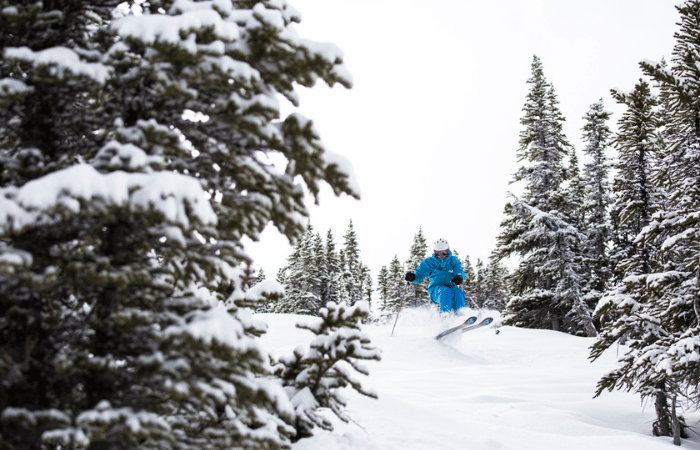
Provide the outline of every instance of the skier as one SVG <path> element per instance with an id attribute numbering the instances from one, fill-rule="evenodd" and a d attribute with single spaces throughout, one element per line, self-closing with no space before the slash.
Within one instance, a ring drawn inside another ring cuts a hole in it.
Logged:
<path id="1" fill-rule="evenodd" d="M 463 291 L 457 287 L 462 283 L 465 276 L 460 260 L 451 253 L 448 242 L 440 237 L 434 244 L 434 254 L 421 262 L 414 272 L 407 272 L 404 280 L 415 283 L 420 283 L 427 275 L 430 281 L 428 291 L 432 302 L 439 304 L 441 312 L 457 311 L 461 308 L 466 306 L 465 295 Z"/>

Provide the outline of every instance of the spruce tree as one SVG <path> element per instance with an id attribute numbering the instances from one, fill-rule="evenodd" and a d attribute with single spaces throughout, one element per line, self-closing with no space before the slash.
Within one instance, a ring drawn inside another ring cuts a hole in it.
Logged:
<path id="1" fill-rule="evenodd" d="M 428 246 L 427 241 L 424 236 L 421 227 L 415 235 L 409 252 L 409 256 L 405 264 L 408 270 L 415 270 L 428 255 Z M 410 305 L 414 307 L 421 306 L 428 304 L 430 300 L 427 290 L 428 281 L 427 279 L 418 284 L 412 283 L 408 290 L 406 301 L 407 305 Z"/>
<path id="2" fill-rule="evenodd" d="M 352 220 L 349 223 L 348 228 L 344 236 L 344 245 L 343 249 L 344 259 L 344 263 L 343 268 L 344 272 L 342 276 L 348 298 L 348 304 L 352 305 L 361 300 L 363 296 L 363 287 L 362 264 L 360 257 L 360 251 Z"/>
<path id="3" fill-rule="evenodd" d="M 602 297 L 596 309 L 596 316 L 602 323 L 601 334 L 592 349 L 592 357 L 597 358 L 608 348 L 618 342 L 627 343 L 630 350 L 619 359 L 620 366 L 602 378 L 598 384 L 598 395 L 605 389 L 625 388 L 634 389 L 644 397 L 654 397 L 657 416 L 655 431 L 668 436 L 671 426 L 667 395 L 669 387 L 664 377 L 654 380 L 647 373 L 647 367 L 638 365 L 637 358 L 647 351 L 648 347 L 659 339 L 664 332 L 659 328 L 658 319 L 648 313 L 653 294 L 648 288 L 649 273 L 653 270 L 656 248 L 648 241 L 640 239 L 641 231 L 650 224 L 653 215 L 659 208 L 656 194 L 657 190 L 652 183 L 654 154 L 659 150 L 655 147 L 658 124 L 654 108 L 658 102 L 651 92 L 649 83 L 641 78 L 631 93 L 624 93 L 614 90 L 613 97 L 628 107 L 619 122 L 619 131 L 613 143 L 618 151 L 617 169 L 619 173 L 612 184 L 616 197 L 611 214 L 617 219 L 613 231 L 616 239 L 612 254 L 616 263 L 615 272 L 620 281 Z"/>
<path id="4" fill-rule="evenodd" d="M 285 295 L 274 304 L 272 311 L 276 313 L 293 313 L 295 309 L 295 301 L 301 297 L 301 291 L 295 280 L 298 280 L 299 272 L 299 268 L 303 267 L 301 260 L 301 239 L 294 246 L 291 253 L 287 258 L 287 263 L 284 267 L 280 269 L 279 276 L 279 281 L 285 290 Z"/>
<path id="5" fill-rule="evenodd" d="M 647 82 L 641 79 L 631 93 L 627 94 L 614 90 L 613 95 L 618 101 L 626 105 L 627 109 L 619 121 L 619 130 L 612 143 L 619 152 L 615 166 L 619 173 L 612 184 L 615 198 L 610 214 L 614 220 L 612 258 L 619 282 L 602 297 L 596 308 L 595 316 L 604 323 L 600 337 L 594 348 L 593 356 L 599 356 L 603 350 L 618 341 L 644 334 L 639 312 L 645 310 L 648 300 L 644 291 L 646 282 L 642 275 L 650 273 L 654 247 L 637 239 L 643 228 L 650 224 L 652 215 L 658 208 L 655 195 L 656 189 L 652 184 L 652 155 L 656 150 L 654 146 L 657 123 L 654 108 L 656 101 Z"/>
<path id="6" fill-rule="evenodd" d="M 567 200 L 564 204 L 564 208 L 561 212 L 561 217 L 577 229 L 583 232 L 587 226 L 584 208 L 583 207 L 585 201 L 586 189 L 584 177 L 579 167 L 578 156 L 572 147 L 567 173 L 568 187 L 564 190 L 567 194 Z"/>
<path id="7" fill-rule="evenodd" d="M 484 279 L 484 299 L 480 307 L 493 310 L 501 311 L 506 307 L 509 297 L 506 281 L 508 274 L 508 269 L 495 258 L 490 258 L 489 262 L 484 270 L 485 274 Z"/>
<path id="8" fill-rule="evenodd" d="M 668 199 L 668 190 L 672 188 L 673 181 L 671 175 L 674 166 L 678 164 L 676 150 L 670 143 L 683 139 L 684 132 L 683 125 L 673 120 L 672 115 L 674 99 L 672 84 L 661 82 L 654 82 L 652 87 L 657 94 L 656 117 L 657 127 L 654 144 L 656 151 L 651 155 L 653 159 L 651 164 L 655 169 L 652 175 L 652 183 L 658 189 L 657 196 L 661 205 L 665 204 Z M 667 71 L 667 61 L 663 58 L 654 70 L 662 73 Z M 680 129 L 675 126 L 680 125 Z M 647 67 L 651 69 L 652 65 Z"/>
<path id="9" fill-rule="evenodd" d="M 367 302 L 371 307 L 372 303 L 373 281 L 369 267 L 362 265 L 361 269 L 362 277 L 362 296 L 363 300 Z"/>
<path id="10" fill-rule="evenodd" d="M 472 299 L 475 304 L 480 309 L 484 304 L 486 300 L 486 274 L 485 267 L 483 261 L 479 258 L 477 258 L 476 269 L 476 275 L 474 284 L 474 288 L 472 294 Z"/>
<path id="11" fill-rule="evenodd" d="M 608 311 L 615 305 L 621 318 L 606 327 L 605 339 L 594 347 L 594 358 L 622 336 L 629 337 L 629 349 L 620 360 L 620 366 L 599 382 L 599 393 L 606 388 L 633 390 L 644 398 L 653 397 L 657 416 L 653 433 L 664 436 L 676 435 L 677 440 L 685 426 L 675 413 L 675 397 L 686 399 L 687 405 L 695 409 L 700 408 L 700 392 L 697 385 L 700 380 L 700 345 L 696 342 L 700 326 L 700 249 L 697 223 L 700 209 L 700 104 L 698 100 L 700 76 L 698 69 L 700 45 L 700 1 L 687 1 L 676 7 L 681 16 L 670 69 L 663 64 L 640 63 L 644 72 L 653 78 L 660 90 L 664 108 L 661 123 L 665 126 L 663 139 L 652 135 L 652 126 L 644 148 L 653 161 L 654 153 L 661 156 L 661 163 L 652 177 L 656 185 L 646 191 L 650 204 L 647 211 L 641 210 L 638 215 L 648 214 L 649 222 L 635 238 L 632 255 L 622 265 L 631 269 L 608 301 L 600 306 Z M 621 308 L 621 300 L 631 304 L 635 309 Z M 664 200 L 654 204 L 655 196 Z M 659 143 L 665 144 L 667 148 L 658 148 Z"/>
<path id="12" fill-rule="evenodd" d="M 316 427 L 327 430 L 333 430 L 332 422 L 320 412 L 320 408 L 327 408 L 345 423 L 351 419 L 342 411 L 346 404 L 345 396 L 340 393 L 341 388 L 349 387 L 363 395 L 377 399 L 377 394 L 363 386 L 356 374 L 369 375 L 368 371 L 362 362 L 368 360 L 380 360 L 380 351 L 371 345 L 369 338 L 361 332 L 360 323 L 368 318 L 370 310 L 366 302 L 360 302 L 352 307 L 332 302 L 319 311 L 320 322 L 296 326 L 308 330 L 317 335 L 307 350 L 302 347 L 296 348 L 292 355 L 281 357 L 275 368 L 275 372 L 285 388 L 295 410 L 295 440 L 312 435 L 312 430 Z"/>
<path id="13" fill-rule="evenodd" d="M 396 254 L 389 265 L 388 274 L 388 280 L 389 290 L 387 300 L 387 310 L 390 312 L 396 312 L 405 294 L 404 267 L 399 260 Z"/>
<path id="14" fill-rule="evenodd" d="M 547 214 L 514 198 L 507 208 L 514 219 L 514 224 L 521 228 L 522 232 L 516 239 L 511 239 L 508 243 L 511 252 L 529 256 L 528 261 L 522 261 L 510 278 L 512 283 L 509 287 L 513 294 L 504 313 L 504 324 L 524 327 L 550 329 L 576 334 L 595 336 L 597 332 L 592 322 L 591 311 L 584 301 L 581 288 L 583 281 L 578 251 L 583 237 L 580 232 L 555 214 Z M 502 258 L 505 253 L 500 253 L 498 259 Z M 535 261 L 541 262 L 534 266 Z"/>
<path id="15" fill-rule="evenodd" d="M 509 278 L 510 290 L 513 294 L 504 313 L 504 323 L 524 327 L 554 329 L 576 334 L 596 335 L 589 309 L 581 299 L 582 271 L 580 257 L 582 234 L 569 222 L 572 208 L 567 202 L 565 160 L 573 151 L 562 130 L 563 117 L 557 106 L 558 101 L 554 90 L 544 77 L 541 61 L 535 55 L 532 65 L 532 75 L 528 82 L 530 89 L 523 109 L 525 113 L 521 120 L 520 146 L 517 153 L 518 161 L 525 163 L 515 172 L 513 182 L 522 182 L 524 191 L 521 198 L 512 195 L 505 208 L 506 219 L 502 222 L 495 255 L 499 259 L 520 255 L 520 264 Z"/>
<path id="16" fill-rule="evenodd" d="M 379 271 L 377 278 L 377 291 L 379 295 L 380 305 L 379 303 L 379 308 L 382 312 L 387 309 L 389 295 L 390 289 L 390 284 L 389 271 L 386 265 L 383 265 Z"/>
<path id="17" fill-rule="evenodd" d="M 583 181 L 585 188 L 585 197 L 582 208 L 584 223 L 583 231 L 585 238 L 583 243 L 584 253 L 584 259 L 583 264 L 587 281 L 584 290 L 584 296 L 587 303 L 595 307 L 602 294 L 607 290 L 611 275 L 611 270 L 608 258 L 608 247 L 611 237 L 611 226 L 609 216 L 609 208 L 612 202 L 608 178 L 610 166 L 606 152 L 612 134 L 607 124 L 611 114 L 604 110 L 602 98 L 599 102 L 592 104 L 584 117 L 585 123 L 583 127 L 583 140 L 586 145 L 584 152 L 590 160 L 584 167 Z"/>
<path id="18" fill-rule="evenodd" d="M 477 276 L 471 263 L 469 255 L 466 255 L 462 261 L 462 266 L 465 273 L 465 278 L 461 286 L 465 293 L 466 297 L 467 306 L 476 306 L 474 298 Z"/>
<path id="19" fill-rule="evenodd" d="M 625 93 L 615 90 L 611 91 L 614 98 L 628 108 L 619 122 L 619 130 L 613 142 L 618 155 L 615 167 L 617 174 L 613 183 L 615 197 L 612 210 L 617 219 L 615 232 L 618 244 L 612 251 L 613 262 L 617 263 L 615 269 L 620 278 L 627 274 L 648 272 L 652 249 L 634 242 L 644 227 L 648 225 L 653 214 L 659 209 L 659 193 L 657 188 L 652 182 L 654 175 L 654 165 L 659 149 L 655 146 L 658 123 L 655 109 L 657 102 L 647 81 L 640 79 L 632 92 Z"/>
<path id="20" fill-rule="evenodd" d="M 322 268 L 324 260 L 319 258 L 319 254 L 322 244 L 319 236 L 314 230 L 312 225 L 308 222 L 306 232 L 296 243 L 284 269 L 285 277 L 283 284 L 285 293 L 284 297 L 280 299 L 273 310 L 278 313 L 289 313 L 311 315 L 315 315 L 324 304 L 322 298 L 323 282 Z"/>
<path id="21" fill-rule="evenodd" d="M 546 80 L 540 59 L 534 55 L 532 66 L 532 76 L 527 82 L 531 86 L 523 108 L 524 114 L 520 121 L 524 129 L 520 132 L 519 147 L 517 154 L 518 162 L 525 162 L 523 166 L 516 171 L 513 182 L 525 182 L 523 199 L 530 205 L 546 212 L 562 210 L 563 202 L 561 188 L 566 178 L 565 160 L 570 154 L 571 146 L 562 131 L 564 118 L 558 108 L 558 101 L 553 88 Z"/>
<path id="22" fill-rule="evenodd" d="M 0 199 L 0 439 L 6 448 L 109 448 L 114 449 L 285 448 L 294 434 L 294 411 L 284 391 L 268 380 L 269 355 L 256 343 L 265 326 L 250 318 L 249 309 L 256 300 L 281 294 L 276 283 L 263 282 L 246 291 L 245 263 L 251 262 L 240 242 L 245 237 L 255 240 L 269 223 L 293 240 L 303 232 L 304 188 L 316 197 L 324 180 L 337 193 L 356 195 L 343 168 L 331 162 L 311 121 L 296 113 L 280 120 L 279 96 L 298 104 L 295 85 L 313 86 L 317 80 L 351 86 L 339 49 L 300 39 L 291 26 L 301 18 L 284 0 L 252 2 L 199 2 L 145 1 L 136 15 L 112 0 L 32 2 L 5 0 L 0 15 Z M 282 172 L 269 164 L 267 154 L 282 155 L 288 163 Z"/>
<path id="23" fill-rule="evenodd" d="M 285 267 L 281 267 L 283 268 L 278 269 L 276 280 L 280 285 L 283 285 L 285 281 L 286 276 L 285 273 L 286 272 Z"/>
<path id="24" fill-rule="evenodd" d="M 350 300 L 350 297 L 348 289 L 348 284 L 352 282 L 349 281 L 350 275 L 346 268 L 346 261 L 344 249 L 341 249 L 338 254 L 338 264 L 339 270 L 334 275 L 334 283 L 337 287 L 336 297 L 338 303 L 344 303 L 348 304 Z"/>
<path id="25" fill-rule="evenodd" d="M 324 248 L 326 266 L 325 271 L 326 275 L 327 275 L 325 287 L 323 294 L 323 301 L 324 305 L 329 302 L 339 303 L 338 292 L 339 274 L 341 271 L 341 267 L 340 258 L 336 250 L 336 246 L 333 234 L 331 229 L 329 229 L 326 236 L 325 249 Z"/>
<path id="26" fill-rule="evenodd" d="M 314 293 L 319 299 L 319 308 L 325 306 L 326 302 L 325 294 L 327 290 L 327 285 L 329 281 L 329 274 L 327 271 L 327 264 L 325 252 L 325 246 L 320 233 L 316 232 L 313 237 L 312 248 L 312 256 L 314 275 L 314 281 L 313 285 Z"/>
<path id="27" fill-rule="evenodd" d="M 260 313 L 268 313 L 272 312 L 275 304 L 275 302 L 269 299 L 265 299 L 258 302 L 254 307 L 255 312 Z M 252 280 L 249 284 L 249 287 L 253 287 L 266 281 L 267 277 L 263 269 L 261 269 L 257 274 L 253 276 Z"/>

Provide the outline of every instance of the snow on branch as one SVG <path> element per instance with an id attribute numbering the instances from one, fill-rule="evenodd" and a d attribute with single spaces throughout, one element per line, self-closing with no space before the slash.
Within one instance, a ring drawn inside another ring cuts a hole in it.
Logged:
<path id="1" fill-rule="evenodd" d="M 16 98 L 21 96 L 26 95 L 34 91 L 34 88 L 26 85 L 23 81 L 12 78 L 4 78 L 0 80 L 0 99 L 9 99 Z"/>
<path id="2" fill-rule="evenodd" d="M 220 306 L 202 311 L 196 310 L 187 317 L 185 322 L 177 325 L 173 325 L 165 329 L 165 335 L 169 338 L 186 335 L 209 345 L 215 342 L 236 350 L 246 350 L 242 346 L 250 344 L 244 337 L 244 329 L 242 324 L 231 315 L 227 313 L 224 307 Z"/>
<path id="3" fill-rule="evenodd" d="M 110 76 L 113 69 L 100 63 L 89 63 L 82 61 L 80 57 L 74 50 L 64 47 L 55 47 L 35 52 L 27 47 L 11 48 L 5 48 L 4 55 L 4 59 L 13 59 L 31 63 L 36 68 L 48 68 L 49 74 L 60 80 L 67 78 L 71 74 L 85 76 L 103 85 Z"/>
<path id="4" fill-rule="evenodd" d="M 207 8 L 195 8 L 193 2 L 176 2 L 172 9 L 173 13 L 182 12 L 177 15 L 133 15 L 124 17 L 113 22 L 110 26 L 120 37 L 146 45 L 158 43 L 163 43 L 179 47 L 192 54 L 196 54 L 199 51 L 193 35 L 204 29 L 210 30 L 220 43 L 217 53 L 222 54 L 224 50 L 223 43 L 235 41 L 239 36 L 238 26 L 234 23 L 223 19 L 220 13 L 212 9 L 209 2 L 196 3 L 201 6 L 207 5 Z M 217 45 L 206 45 L 207 52 L 217 49 Z"/>
<path id="5" fill-rule="evenodd" d="M 360 186 L 353 169 L 352 165 L 348 159 L 341 155 L 326 150 L 323 154 L 323 158 L 326 164 L 326 172 L 329 178 L 343 178 L 347 181 L 347 185 L 352 193 L 359 198 L 361 194 Z M 339 189 L 336 189 L 336 195 L 340 194 Z"/>
<path id="6" fill-rule="evenodd" d="M 90 165 L 79 164 L 31 181 L 19 188 L 11 187 L 0 189 L 0 234 L 14 233 L 39 224 L 58 222 L 61 216 L 68 216 L 83 213 L 98 213 L 108 207 L 127 207 L 133 212 L 154 211 L 161 214 L 165 221 L 187 229 L 191 227 L 192 221 L 207 225 L 217 224 L 217 218 L 199 182 L 194 178 L 170 172 L 159 172 L 150 174 L 117 172 L 102 174 Z"/>

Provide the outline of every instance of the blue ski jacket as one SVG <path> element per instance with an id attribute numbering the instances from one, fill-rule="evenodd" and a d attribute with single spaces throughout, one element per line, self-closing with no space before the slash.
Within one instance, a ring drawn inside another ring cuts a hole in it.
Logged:
<path id="1" fill-rule="evenodd" d="M 416 278 L 413 283 L 420 283 L 427 275 L 429 278 L 429 290 L 434 287 L 440 285 L 451 287 L 456 286 L 450 280 L 456 275 L 460 275 L 464 281 L 466 277 L 462 267 L 460 260 L 456 257 L 450 251 L 448 256 L 443 261 L 433 255 L 427 258 L 422 261 L 415 271 Z"/>

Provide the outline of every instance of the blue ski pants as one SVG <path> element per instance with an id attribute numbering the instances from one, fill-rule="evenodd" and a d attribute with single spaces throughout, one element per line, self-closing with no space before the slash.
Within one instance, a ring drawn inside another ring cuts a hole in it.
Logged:
<path id="1" fill-rule="evenodd" d="M 449 287 L 444 285 L 438 285 L 429 289 L 430 293 L 431 301 L 440 305 L 440 312 L 458 311 L 461 308 L 466 306 L 465 295 L 463 291 L 456 286 Z"/>

